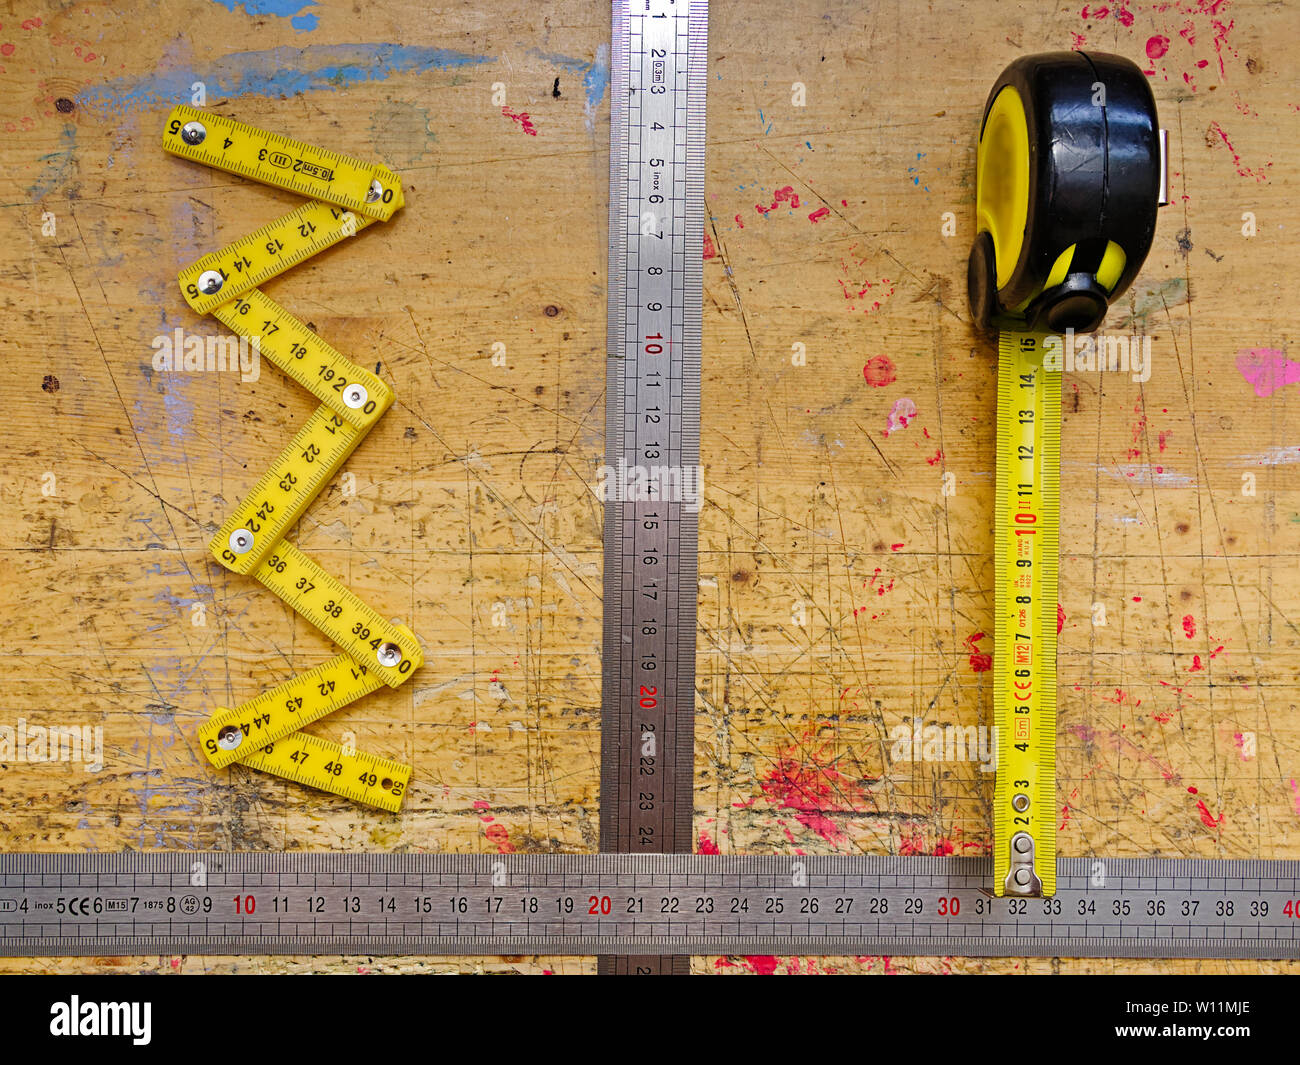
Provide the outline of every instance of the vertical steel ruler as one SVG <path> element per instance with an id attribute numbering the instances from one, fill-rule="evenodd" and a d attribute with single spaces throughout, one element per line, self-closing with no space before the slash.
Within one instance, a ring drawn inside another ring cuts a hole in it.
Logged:
<path id="1" fill-rule="evenodd" d="M 706 0 L 616 0 L 613 6 L 611 65 L 611 127 L 606 442 L 607 488 L 605 507 L 601 811 L 601 850 L 642 854 L 692 850 L 698 501 L 699 429 L 707 32 Z M 638 956 L 602 960 L 602 971 L 610 973 L 687 972 L 685 957 Z"/>

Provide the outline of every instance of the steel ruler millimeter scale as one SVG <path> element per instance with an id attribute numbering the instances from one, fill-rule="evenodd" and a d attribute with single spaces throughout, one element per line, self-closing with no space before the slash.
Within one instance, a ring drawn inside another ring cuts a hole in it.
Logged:
<path id="1" fill-rule="evenodd" d="M 707 2 L 617 0 L 613 8 L 611 63 L 611 132 L 607 365 L 606 468 L 618 472 L 605 500 L 602 711 L 601 850 L 640 854 L 692 850 L 700 384 L 707 39 Z M 686 959 L 638 957 L 606 962 L 604 972 L 685 972 Z M 682 487 L 694 486 L 693 506 Z"/>
<path id="2" fill-rule="evenodd" d="M 0 854 L 0 945 L 7 956 L 155 954 L 627 954 L 650 956 L 701 954 L 1300 958 L 1300 861 L 1062 858 L 1052 898 L 993 897 L 988 891 L 992 868 L 987 858 L 849 856 L 317 854 L 128 852 L 117 854 Z"/>

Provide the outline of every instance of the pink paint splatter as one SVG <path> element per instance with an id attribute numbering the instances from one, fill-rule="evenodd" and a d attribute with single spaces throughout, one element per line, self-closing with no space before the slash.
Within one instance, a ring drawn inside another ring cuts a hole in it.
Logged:
<path id="1" fill-rule="evenodd" d="M 773 201 L 770 205 L 755 204 L 755 209 L 759 214 L 765 216 L 779 207 L 783 203 L 792 209 L 797 209 L 800 205 L 800 200 L 798 195 L 791 186 L 786 186 L 776 190 Z"/>
<path id="2" fill-rule="evenodd" d="M 896 552 L 902 550 L 905 545 L 904 541 L 890 544 L 891 551 Z M 892 580 L 891 582 L 891 588 L 892 586 Z"/>
<path id="3" fill-rule="evenodd" d="M 883 435 L 887 437 L 892 433 L 906 428 L 912 418 L 916 417 L 918 412 L 915 402 L 911 398 L 903 397 L 895 401 L 889 415 L 888 423 Z"/>
<path id="4" fill-rule="evenodd" d="M 1202 663 L 1200 655 L 1197 654 L 1193 656 L 1193 664 L 1189 667 L 1188 672 L 1195 672 L 1202 671 L 1204 667 Z"/>
<path id="5" fill-rule="evenodd" d="M 710 236 L 705 234 L 703 240 L 703 260 L 709 260 L 717 257 L 717 250 Z"/>
<path id="6" fill-rule="evenodd" d="M 758 975 L 771 975 L 775 973 L 779 963 L 775 956 L 747 956 L 743 959 L 747 967 L 754 973 Z"/>
<path id="7" fill-rule="evenodd" d="M 1201 820 L 1206 826 L 1212 829 L 1217 829 L 1221 825 L 1224 818 L 1222 814 L 1216 819 L 1211 813 L 1203 800 L 1199 800 L 1197 806 Z"/>
<path id="8" fill-rule="evenodd" d="M 1146 55 L 1153 60 L 1163 57 L 1168 51 L 1170 39 L 1162 35 L 1154 35 L 1149 38 L 1146 43 Z"/>
<path id="9" fill-rule="evenodd" d="M 829 208 L 823 206 L 809 214 L 809 221 L 815 224 L 821 220 L 821 219 L 829 216 L 830 212 Z"/>
<path id="10" fill-rule="evenodd" d="M 1294 808 L 1297 816 L 1300 816 L 1300 787 L 1295 778 L 1291 778 L 1289 782 L 1292 790 Z"/>
<path id="11" fill-rule="evenodd" d="M 537 136 L 537 130 L 532 121 L 528 113 L 515 112 L 509 106 L 502 106 L 501 111 L 502 115 L 508 118 L 514 123 L 526 134 L 532 136 Z"/>
<path id="12" fill-rule="evenodd" d="M 1252 385 L 1257 397 L 1265 398 L 1287 385 L 1300 382 L 1300 364 L 1286 358 L 1282 351 L 1270 348 L 1239 349 L 1235 366 L 1248 383 Z"/>
<path id="13" fill-rule="evenodd" d="M 981 651 L 977 646 L 978 642 L 984 638 L 986 634 L 982 631 L 974 634 L 965 640 L 965 645 L 969 651 L 968 663 L 973 672 L 980 673 L 988 671 L 992 665 L 992 654 Z"/>
<path id="14" fill-rule="evenodd" d="M 1061 809 L 1062 819 L 1057 831 L 1062 831 L 1065 829 L 1071 818 L 1070 809 L 1067 803 Z"/>
<path id="15" fill-rule="evenodd" d="M 938 449 L 933 457 L 928 457 L 926 460 L 929 465 L 934 466 L 942 462 L 944 455 L 942 450 Z"/>
<path id="16" fill-rule="evenodd" d="M 720 853 L 716 843 L 712 840 L 707 831 L 701 831 L 699 835 L 698 844 L 698 853 L 705 854 L 716 855 Z"/>
<path id="17" fill-rule="evenodd" d="M 736 223 L 739 228 L 744 229 L 744 224 L 741 218 L 740 214 L 736 214 L 734 219 Z"/>
<path id="18" fill-rule="evenodd" d="M 6 42 L 0 46 L 0 55 L 7 57 L 13 55 L 15 48 L 15 44 Z"/>
<path id="19" fill-rule="evenodd" d="M 885 387 L 893 383 L 896 379 L 896 372 L 894 364 L 887 356 L 880 355 L 871 357 L 864 366 L 863 371 L 864 378 L 868 384 L 874 387 Z"/>
<path id="20" fill-rule="evenodd" d="M 1191 639 L 1195 637 L 1196 633 L 1196 626 L 1194 617 L 1190 614 L 1184 616 L 1182 620 L 1182 627 L 1186 638 Z"/>

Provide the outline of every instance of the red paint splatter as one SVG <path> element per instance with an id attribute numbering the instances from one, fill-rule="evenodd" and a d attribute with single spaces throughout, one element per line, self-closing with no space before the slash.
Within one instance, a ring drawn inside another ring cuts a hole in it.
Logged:
<path id="1" fill-rule="evenodd" d="M 758 975 L 771 975 L 775 973 L 778 966 L 778 959 L 774 956 L 745 956 L 744 961 L 751 971 Z"/>
<path id="2" fill-rule="evenodd" d="M 890 545 L 892 551 L 896 552 L 901 550 L 905 546 L 905 542 L 898 542 Z M 890 586 L 892 589 L 892 580 Z"/>
<path id="3" fill-rule="evenodd" d="M 1133 596 L 1131 600 L 1135 603 L 1139 603 L 1143 601 L 1141 596 Z"/>
<path id="4" fill-rule="evenodd" d="M 968 663 L 973 672 L 980 673 L 988 671 L 992 665 L 992 654 L 981 651 L 977 645 L 980 640 L 984 638 L 986 634 L 982 631 L 974 634 L 965 640 L 965 645 L 969 651 Z"/>
<path id="5" fill-rule="evenodd" d="M 1168 51 L 1170 39 L 1162 35 L 1154 35 L 1147 40 L 1146 45 L 1146 55 L 1153 60 L 1163 57 Z"/>
<path id="6" fill-rule="evenodd" d="M 859 785 L 840 772 L 827 743 L 809 749 L 808 742 L 813 733 L 806 733 L 804 741 L 793 744 L 779 751 L 773 767 L 761 782 L 760 787 L 765 796 L 779 808 L 795 810 L 795 820 L 829 842 L 838 843 L 845 839 L 845 832 L 826 814 L 850 812 L 866 808 L 871 801 Z"/>
<path id="7" fill-rule="evenodd" d="M 1197 807 L 1202 821 L 1206 826 L 1212 829 L 1217 829 L 1221 824 L 1224 818 L 1222 814 L 1216 819 L 1211 813 L 1203 800 L 1197 802 Z"/>
<path id="8" fill-rule="evenodd" d="M 809 214 L 809 221 L 815 224 L 823 218 L 828 217 L 830 213 L 829 208 L 824 206 Z"/>
<path id="9" fill-rule="evenodd" d="M 1189 794 L 1193 794 L 1194 795 L 1199 793 L 1197 787 L 1193 786 L 1188 786 L 1187 790 Z"/>
<path id="10" fill-rule="evenodd" d="M 1062 819 L 1057 831 L 1062 831 L 1065 829 L 1071 818 L 1070 809 L 1067 803 L 1061 809 Z"/>
<path id="11" fill-rule="evenodd" d="M 1158 447 L 1160 452 L 1163 452 L 1166 448 L 1168 438 L 1172 435 L 1172 431 L 1163 431 L 1158 433 Z"/>
<path id="12" fill-rule="evenodd" d="M 21 23 L 21 27 L 25 30 L 30 30 L 41 27 L 43 24 L 42 19 L 38 17 L 34 17 L 26 20 Z"/>
<path id="13" fill-rule="evenodd" d="M 939 448 L 933 457 L 928 457 L 926 460 L 928 464 L 932 466 L 936 465 L 942 461 L 944 457 L 943 451 Z"/>
<path id="14" fill-rule="evenodd" d="M 514 845 L 510 842 L 507 829 L 504 825 L 494 824 L 486 829 L 485 834 L 487 839 L 496 846 L 499 853 L 513 853 L 515 849 Z"/>
<path id="15" fill-rule="evenodd" d="M 1218 122 L 1210 122 L 1209 132 L 1216 134 L 1232 156 L 1236 171 L 1239 176 L 1254 178 L 1258 182 L 1267 182 L 1267 172 L 1273 165 L 1270 160 L 1261 167 L 1254 168 L 1248 167 L 1242 162 L 1240 154 L 1236 150 Z"/>
<path id="16" fill-rule="evenodd" d="M 3 55 L 7 57 L 12 55 L 15 50 L 15 45 L 11 43 L 5 43 L 0 46 L 0 55 Z"/>
<path id="17" fill-rule="evenodd" d="M 1083 47 L 1086 43 L 1086 37 L 1082 34 L 1071 31 L 1071 50 L 1077 51 Z"/>
<path id="18" fill-rule="evenodd" d="M 1198 654 L 1194 656 L 1193 663 L 1187 672 L 1195 672 L 1200 671 L 1204 668 L 1202 664 L 1201 658 Z"/>
<path id="19" fill-rule="evenodd" d="M 734 219 L 736 223 L 739 228 L 743 229 L 745 228 L 742 220 L 740 214 L 736 214 Z"/>
<path id="20" fill-rule="evenodd" d="M 1062 606 L 1058 602 L 1057 611 L 1057 634 L 1060 635 L 1063 629 L 1066 619 L 1066 614 Z"/>
<path id="21" fill-rule="evenodd" d="M 1194 617 L 1190 614 L 1184 616 L 1182 620 L 1182 626 L 1186 638 L 1191 639 L 1195 637 L 1196 633 L 1196 626 Z"/>
<path id="22" fill-rule="evenodd" d="M 873 387 L 885 387 L 893 383 L 896 379 L 896 369 L 889 357 L 882 355 L 877 355 L 868 360 L 863 369 L 863 375 L 866 382 Z"/>
<path id="23" fill-rule="evenodd" d="M 797 209 L 800 205 L 800 198 L 791 185 L 775 190 L 773 202 L 769 205 L 756 204 L 755 209 L 759 214 L 765 216 L 769 213 L 776 210 L 783 203 L 792 209 Z"/>
<path id="24" fill-rule="evenodd" d="M 701 831 L 699 835 L 698 846 L 698 852 L 702 854 L 716 855 L 720 853 L 716 844 L 710 837 L 706 831 Z"/>
<path id="25" fill-rule="evenodd" d="M 537 136 L 537 131 L 528 113 L 524 113 L 514 112 L 509 106 L 502 106 L 501 111 L 502 115 L 506 117 L 519 126 L 524 133 L 531 136 Z"/>
<path id="26" fill-rule="evenodd" d="M 717 257 L 717 250 L 710 236 L 705 233 L 703 247 L 703 259 L 708 260 Z"/>

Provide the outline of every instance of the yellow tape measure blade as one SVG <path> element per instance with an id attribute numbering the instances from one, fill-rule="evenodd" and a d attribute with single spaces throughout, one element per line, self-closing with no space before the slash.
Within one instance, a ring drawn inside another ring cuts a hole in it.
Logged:
<path id="1" fill-rule="evenodd" d="M 200 747 L 214 767 L 221 768 L 235 762 L 255 749 L 269 744 L 380 688 L 384 681 L 347 654 L 341 654 L 307 672 L 294 677 L 233 708 L 217 710 L 197 731 Z"/>
<path id="2" fill-rule="evenodd" d="M 376 220 L 388 220 L 404 203 L 400 181 L 388 168 L 251 126 L 237 120 L 189 106 L 175 106 L 164 125 L 162 147 L 168 153 L 360 213 Z"/>
<path id="3" fill-rule="evenodd" d="M 1060 449 L 1060 373 L 1043 367 L 1042 336 L 1006 333 L 999 340 L 995 529 L 996 619 L 993 682 L 998 755 L 994 802 L 994 887 L 997 895 L 1052 895 L 1055 891 L 1055 751 L 1057 599 L 1058 587 Z"/>
<path id="4" fill-rule="evenodd" d="M 412 768 L 408 765 L 367 753 L 346 748 L 336 742 L 298 731 L 242 759 L 239 764 L 390 812 L 398 812 L 409 787 Z"/>

